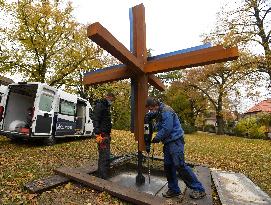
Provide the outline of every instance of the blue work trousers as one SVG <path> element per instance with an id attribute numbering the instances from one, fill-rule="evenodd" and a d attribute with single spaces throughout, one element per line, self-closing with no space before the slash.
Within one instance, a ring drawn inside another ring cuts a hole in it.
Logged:
<path id="1" fill-rule="evenodd" d="M 181 138 L 173 142 L 170 142 L 164 145 L 163 149 L 164 155 L 164 170 L 167 178 L 168 184 L 168 189 L 172 191 L 177 193 L 181 191 L 178 185 L 178 181 L 177 172 L 188 188 L 199 191 L 205 191 L 203 186 L 199 180 L 197 178 L 190 167 L 186 165 L 184 158 L 184 144 L 182 138 Z"/>

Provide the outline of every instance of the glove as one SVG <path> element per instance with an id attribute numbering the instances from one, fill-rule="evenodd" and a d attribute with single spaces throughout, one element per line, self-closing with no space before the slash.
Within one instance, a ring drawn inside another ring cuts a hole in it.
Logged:
<path id="1" fill-rule="evenodd" d="M 96 136 L 96 141 L 99 145 L 100 144 L 102 143 L 104 139 L 101 135 L 101 134 L 97 135 Z"/>
<path id="2" fill-rule="evenodd" d="M 159 143 L 159 139 L 158 139 L 155 137 L 154 137 L 151 142 L 154 143 Z"/>

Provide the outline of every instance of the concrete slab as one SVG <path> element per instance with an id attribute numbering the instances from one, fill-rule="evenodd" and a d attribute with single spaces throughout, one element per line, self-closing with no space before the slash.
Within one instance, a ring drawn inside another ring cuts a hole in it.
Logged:
<path id="1" fill-rule="evenodd" d="M 212 185 L 210 169 L 208 167 L 202 166 L 195 166 L 193 171 L 197 176 L 199 180 L 203 185 L 205 189 L 206 195 L 205 197 L 199 200 L 191 199 L 190 196 L 189 196 L 192 191 L 191 189 L 187 189 L 184 196 L 182 203 L 186 205 L 211 205 L 213 204 L 212 197 Z"/>
<path id="2" fill-rule="evenodd" d="M 137 173 L 132 171 L 126 171 L 128 172 L 123 172 L 117 175 L 110 178 L 109 181 L 111 181 L 120 185 L 127 187 L 132 188 L 140 192 L 144 192 L 155 196 L 159 196 L 162 197 L 162 193 L 167 190 L 167 181 L 165 177 L 161 176 L 154 176 L 152 175 L 150 179 L 150 184 L 148 181 L 148 175 L 146 174 L 144 175 L 146 180 L 145 184 L 144 184 L 140 186 L 136 185 L 135 181 Z M 179 185 L 183 193 L 185 192 L 186 187 L 183 181 L 179 180 Z"/>
<path id="3" fill-rule="evenodd" d="M 104 191 L 114 196 L 137 205 L 163 205 L 167 204 L 166 199 L 165 199 L 148 194 L 149 193 L 139 192 L 129 187 L 125 187 L 113 182 L 96 177 L 95 176 L 80 172 L 78 169 L 72 168 L 66 167 L 68 168 L 63 168 L 58 170 L 60 174 L 71 179 L 88 186 L 92 188 L 93 189 L 100 191 Z"/>
<path id="4" fill-rule="evenodd" d="M 213 180 L 217 189 L 222 205 L 229 205 L 227 204 L 236 205 L 270 205 L 271 203 L 271 198 L 243 174 L 240 173 L 228 172 L 220 170 L 215 170 L 213 169 L 211 175 L 212 173 Z"/>

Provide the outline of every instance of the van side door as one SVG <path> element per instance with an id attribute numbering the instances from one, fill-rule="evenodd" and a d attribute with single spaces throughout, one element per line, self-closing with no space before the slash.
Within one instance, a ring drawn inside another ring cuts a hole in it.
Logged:
<path id="1" fill-rule="evenodd" d="M 73 95 L 66 93 L 62 92 L 60 95 L 59 102 L 59 111 L 57 116 L 55 132 L 55 136 L 57 137 L 58 136 L 73 135 L 75 134 L 76 120 L 75 122 L 76 109 L 77 97 Z"/>
<path id="2" fill-rule="evenodd" d="M 33 120 L 32 127 L 32 131 L 33 135 L 38 136 L 48 136 L 52 135 L 52 129 L 54 113 L 55 106 L 56 100 L 56 91 L 54 88 L 47 86 L 41 86 L 38 90 L 34 106 Z"/>
<path id="3" fill-rule="evenodd" d="M 0 128 L 2 131 L 3 127 L 3 123 L 4 119 L 3 118 L 5 114 L 5 110 L 8 94 L 9 90 L 8 87 L 4 88 L 5 87 L 1 86 L 0 95 L 1 95 L 0 98 Z"/>

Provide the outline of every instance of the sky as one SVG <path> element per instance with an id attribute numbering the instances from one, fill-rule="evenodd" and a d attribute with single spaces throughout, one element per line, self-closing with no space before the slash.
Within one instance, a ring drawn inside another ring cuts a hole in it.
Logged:
<path id="1" fill-rule="evenodd" d="M 143 3 L 145 7 L 146 35 L 147 49 L 152 49 L 151 52 L 153 56 L 161 54 L 188 48 L 202 44 L 202 39 L 201 35 L 205 33 L 209 33 L 215 26 L 217 14 L 222 8 L 224 4 L 229 3 L 228 6 L 235 7 L 234 1 L 226 0 L 142 0 L 94 0 L 72 0 L 74 8 L 74 15 L 79 22 L 85 24 L 90 24 L 95 22 L 99 22 L 125 46 L 130 50 L 130 33 L 129 8 L 139 4 Z M 244 112 L 256 103 L 253 101 L 244 97 L 244 99 L 239 107 L 239 111 Z M 262 98 L 266 99 L 266 93 L 262 92 Z"/>
<path id="2" fill-rule="evenodd" d="M 88 24 L 96 22 L 99 22 L 110 32 L 124 45 L 129 49 L 130 47 L 130 33 L 129 8 L 130 8 L 143 2 L 145 9 L 146 32 L 147 38 L 147 49 L 152 49 L 152 56 L 196 46 L 202 44 L 201 34 L 210 32 L 210 30 L 214 27 L 216 20 L 216 14 L 225 0 L 170 0 L 119 0 L 72 0 L 75 9 L 74 14 L 77 20 L 81 23 Z"/>
<path id="3" fill-rule="evenodd" d="M 95 22 L 99 22 L 121 42 L 125 46 L 130 50 L 130 33 L 129 8 L 137 5 L 143 3 L 145 8 L 146 33 L 147 37 L 146 41 L 147 45 L 147 49 L 151 49 L 152 56 L 192 47 L 202 44 L 202 40 L 201 35 L 205 33 L 209 33 L 215 26 L 217 16 L 217 12 L 221 11 L 223 5 L 227 4 L 232 7 L 236 6 L 232 0 L 67 0 L 73 2 L 74 11 L 74 15 L 78 22 L 85 24 L 90 24 Z M 242 103 L 241 112 L 243 112 L 253 105 L 256 101 L 246 100 L 246 102 Z M 265 99 L 267 94 L 262 92 L 262 99 Z M 17 82 L 19 79 L 13 79 Z"/>
<path id="4" fill-rule="evenodd" d="M 209 33 L 215 26 L 218 13 L 227 2 L 229 7 L 235 7 L 234 1 L 230 0 L 140 0 L 86 0 L 72 0 L 74 8 L 74 15 L 79 22 L 87 25 L 95 22 L 99 22 L 121 42 L 125 46 L 129 49 L 130 47 L 130 33 L 129 8 L 137 5 L 143 3 L 145 7 L 146 35 L 147 35 L 147 49 L 152 49 L 151 52 L 153 56 L 161 54 L 188 48 L 202 44 L 202 39 L 201 35 L 205 33 Z M 260 88 L 261 96 L 258 100 L 251 100 L 244 97 L 238 111 L 244 112 L 256 103 L 256 102 L 267 98 L 267 90 Z"/>

